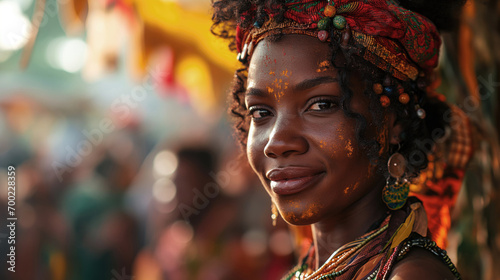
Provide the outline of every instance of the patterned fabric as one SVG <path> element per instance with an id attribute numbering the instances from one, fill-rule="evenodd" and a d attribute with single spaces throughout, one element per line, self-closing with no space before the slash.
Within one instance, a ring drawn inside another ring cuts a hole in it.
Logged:
<path id="1" fill-rule="evenodd" d="M 434 151 L 429 157 L 429 163 L 426 169 L 421 171 L 420 175 L 410 187 L 411 195 L 418 197 L 423 203 L 427 213 L 429 222 L 429 229 L 432 235 L 432 239 L 441 247 L 445 248 L 447 245 L 447 238 L 448 232 L 451 226 L 450 214 L 460 191 L 465 174 L 465 169 L 473 154 L 474 148 L 474 144 L 472 140 L 472 129 L 470 121 L 467 116 L 461 109 L 456 106 L 450 106 L 449 115 L 445 114 L 449 120 L 451 129 L 448 136 L 442 141 L 437 141 Z"/>
<path id="2" fill-rule="evenodd" d="M 453 168 L 464 169 L 467 165 L 470 160 L 474 150 L 472 140 L 471 130 L 471 126 L 470 121 L 465 113 L 461 109 L 456 106 L 451 106 L 452 114 L 452 118 L 450 121 L 450 126 L 452 127 L 452 131 L 450 137 L 450 145 L 447 146 L 448 150 L 446 151 L 447 157 L 446 161 L 449 166 Z"/>
<path id="3" fill-rule="evenodd" d="M 441 259 L 460 280 L 460 276 L 444 251 L 437 247 L 433 241 L 425 237 L 427 233 L 427 221 L 425 211 L 420 202 L 415 197 L 410 197 L 405 207 L 392 212 L 376 229 L 372 230 L 359 238 L 341 247 L 318 269 L 314 271 L 315 255 L 314 248 L 311 248 L 300 264 L 282 279 L 285 280 L 304 279 L 302 280 L 321 279 L 355 280 L 360 279 L 387 279 L 397 262 L 405 257 L 411 248 L 417 246 L 429 250 Z"/>
<path id="4" fill-rule="evenodd" d="M 415 80 L 418 76 L 419 68 L 425 72 L 432 70 L 437 65 L 441 41 L 437 30 L 432 22 L 423 16 L 398 6 L 394 1 L 386 0 L 363 1 L 343 0 L 337 0 L 329 4 L 336 6 L 336 14 L 345 17 L 348 25 L 355 35 L 356 42 L 366 48 L 363 57 L 385 71 L 390 72 L 393 76 L 402 80 Z M 317 32 L 308 35 L 317 34 L 318 22 L 324 17 L 323 12 L 328 1 L 297 0 L 285 2 L 286 10 L 284 17 L 299 25 L 301 30 L 314 30 Z M 257 36 L 251 33 L 259 28 L 252 27 L 248 29 L 237 26 L 236 43 L 238 52 L 242 53 L 246 45 L 250 44 Z M 244 17 L 255 18 L 255 10 L 250 10 Z M 268 11 L 271 20 L 276 15 Z"/>

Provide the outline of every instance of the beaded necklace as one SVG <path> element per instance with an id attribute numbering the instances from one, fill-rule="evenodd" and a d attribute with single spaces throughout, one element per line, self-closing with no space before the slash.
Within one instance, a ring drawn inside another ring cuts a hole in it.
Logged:
<path id="1" fill-rule="evenodd" d="M 288 275 L 283 278 L 283 280 L 317 280 L 332 279 L 343 274 L 348 269 L 348 264 L 352 262 L 353 259 L 357 257 L 357 253 L 363 249 L 372 240 L 387 230 L 388 224 L 386 223 L 383 227 L 373 230 L 354 241 L 348 243 L 337 249 L 321 267 L 315 271 L 312 271 L 307 263 L 310 254 L 304 258 L 301 264 L 294 268 Z"/>

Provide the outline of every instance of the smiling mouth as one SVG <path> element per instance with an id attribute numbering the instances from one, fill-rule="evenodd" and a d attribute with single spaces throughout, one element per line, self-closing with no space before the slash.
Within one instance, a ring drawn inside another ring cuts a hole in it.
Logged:
<path id="1" fill-rule="evenodd" d="M 322 178 L 325 173 L 326 172 L 313 170 L 305 168 L 286 168 L 282 169 L 274 169 L 267 173 L 266 176 L 270 181 L 270 186 L 273 192 L 279 195 L 290 195 L 298 193 L 304 190 L 317 184 Z"/>

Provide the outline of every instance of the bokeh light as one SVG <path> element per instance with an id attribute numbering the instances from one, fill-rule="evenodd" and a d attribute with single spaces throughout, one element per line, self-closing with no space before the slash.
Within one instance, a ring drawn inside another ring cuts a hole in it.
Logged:
<path id="1" fill-rule="evenodd" d="M 159 152 L 155 157 L 153 163 L 153 168 L 155 173 L 160 176 L 169 176 L 173 174 L 177 168 L 178 164 L 178 160 L 175 154 L 170 151 L 166 150 Z"/>
<path id="2" fill-rule="evenodd" d="M 20 4 L 13 1 L 0 1 L 0 51 L 6 51 L 17 50 L 21 48 L 26 44 L 30 37 L 32 27 L 28 18 L 22 13 Z"/>
<path id="3" fill-rule="evenodd" d="M 85 64 L 87 56 L 87 45 L 82 39 L 78 38 L 66 38 L 58 38 L 52 41 L 47 48 L 46 53 L 47 60 L 50 65 L 55 68 L 71 73 L 75 73 L 81 70 Z"/>
<path id="4" fill-rule="evenodd" d="M 267 248 L 267 233 L 263 230 L 253 229 L 246 232 L 242 238 L 242 242 L 243 248 L 246 253 L 251 256 L 258 256 L 264 254 Z"/>
<path id="5" fill-rule="evenodd" d="M 270 238 L 269 239 L 269 246 L 272 252 L 277 255 L 280 256 L 285 256 L 293 253 L 293 248 L 289 232 L 285 230 L 281 229 L 276 231 L 272 233 Z"/>
<path id="6" fill-rule="evenodd" d="M 176 194 L 176 187 L 175 185 L 170 179 L 166 178 L 161 178 L 156 181 L 153 186 L 153 197 L 158 201 L 162 203 L 169 203 L 175 198 Z"/>

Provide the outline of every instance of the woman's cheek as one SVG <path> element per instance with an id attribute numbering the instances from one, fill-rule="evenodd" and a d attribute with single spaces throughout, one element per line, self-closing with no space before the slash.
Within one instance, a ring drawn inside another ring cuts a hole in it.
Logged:
<path id="1" fill-rule="evenodd" d="M 249 130 L 247 140 L 246 152 L 248 160 L 251 166 L 256 173 L 256 169 L 255 162 L 257 157 L 256 156 L 256 146 L 254 130 L 256 130 L 255 129 L 251 123 Z"/>
<path id="2" fill-rule="evenodd" d="M 265 131 L 259 130 L 251 123 L 249 130 L 247 141 L 247 145 L 246 150 L 248 160 L 250 164 L 254 171 L 258 174 L 260 173 L 262 167 L 262 163 L 265 157 L 264 150 L 267 141 L 265 137 Z"/>
<path id="3" fill-rule="evenodd" d="M 341 157 L 345 157 L 350 158 L 354 156 L 357 150 L 355 146 L 357 143 L 350 139 L 353 138 L 345 136 L 345 131 L 343 127 L 336 128 L 336 133 L 332 142 L 330 139 L 324 140 L 320 140 L 318 143 L 319 148 L 322 150 L 333 159 Z"/>
<path id="4" fill-rule="evenodd" d="M 343 194 L 346 196 L 348 196 L 355 193 L 358 188 L 360 184 L 360 182 L 354 182 L 348 186 L 343 190 Z"/>

